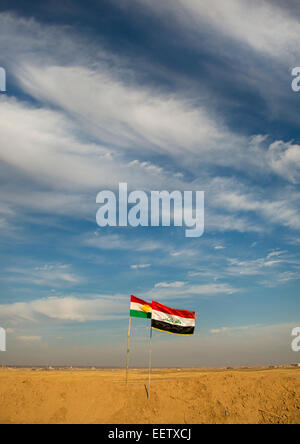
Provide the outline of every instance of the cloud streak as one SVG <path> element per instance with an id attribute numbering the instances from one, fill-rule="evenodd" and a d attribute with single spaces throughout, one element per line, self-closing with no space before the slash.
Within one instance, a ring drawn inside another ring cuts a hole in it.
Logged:
<path id="1" fill-rule="evenodd" d="M 121 319 L 128 316 L 124 314 L 128 311 L 128 301 L 119 296 L 112 297 L 110 296 L 99 296 L 95 295 L 92 299 L 69 296 L 63 297 L 51 297 L 33 300 L 29 302 L 21 302 L 3 305 L 0 306 L 1 313 L 0 320 L 6 324 L 12 322 L 37 322 L 54 321 L 73 322 L 102 321 L 117 319 Z"/>

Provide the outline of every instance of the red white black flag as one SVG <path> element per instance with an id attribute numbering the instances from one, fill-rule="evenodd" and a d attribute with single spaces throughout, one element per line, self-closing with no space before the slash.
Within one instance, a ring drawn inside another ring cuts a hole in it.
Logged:
<path id="1" fill-rule="evenodd" d="M 195 322 L 195 312 L 184 310 L 179 310 L 167 307 L 157 302 L 153 301 L 152 304 L 152 308 L 151 327 L 159 330 L 174 334 L 189 335 L 194 334 Z"/>

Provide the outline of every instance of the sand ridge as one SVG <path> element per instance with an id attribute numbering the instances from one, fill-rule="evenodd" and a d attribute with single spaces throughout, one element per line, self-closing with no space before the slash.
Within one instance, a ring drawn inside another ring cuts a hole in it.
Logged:
<path id="1" fill-rule="evenodd" d="M 300 424 L 300 370 L 296 369 L 208 371 L 204 370 L 152 370 L 151 398 L 147 400 L 147 370 L 130 370 L 129 385 L 125 385 L 125 372 L 121 370 L 99 370 L 39 371 L 6 369 L 0 371 L 0 424 L 28 423 L 61 423 L 154 424 L 233 423 Z"/>

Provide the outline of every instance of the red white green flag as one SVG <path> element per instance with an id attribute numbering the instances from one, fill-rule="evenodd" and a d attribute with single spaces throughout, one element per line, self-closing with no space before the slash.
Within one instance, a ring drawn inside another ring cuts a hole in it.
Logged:
<path id="1" fill-rule="evenodd" d="M 151 327 L 158 330 L 164 331 L 168 333 L 184 335 L 191 335 L 194 333 L 195 323 L 195 312 L 191 311 L 174 309 L 163 305 L 157 302 L 152 301 L 152 316 Z"/>
<path id="2" fill-rule="evenodd" d="M 133 317 L 146 318 L 151 319 L 151 306 L 152 304 L 145 301 L 136 297 L 133 295 L 131 295 L 130 308 L 130 316 Z"/>

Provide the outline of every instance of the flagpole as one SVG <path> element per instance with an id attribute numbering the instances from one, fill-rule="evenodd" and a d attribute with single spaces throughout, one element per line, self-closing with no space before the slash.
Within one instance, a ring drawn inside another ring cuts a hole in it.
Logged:
<path id="1" fill-rule="evenodd" d="M 152 326 L 150 326 L 150 330 L 149 347 L 149 363 L 148 380 L 148 401 L 150 398 L 150 392 L 151 378 L 151 374 L 152 356 Z"/>
<path id="2" fill-rule="evenodd" d="M 131 316 L 129 316 L 128 336 L 127 346 L 126 359 L 126 384 L 128 384 L 128 375 L 129 359 L 130 347 L 130 343 L 131 325 Z"/>

